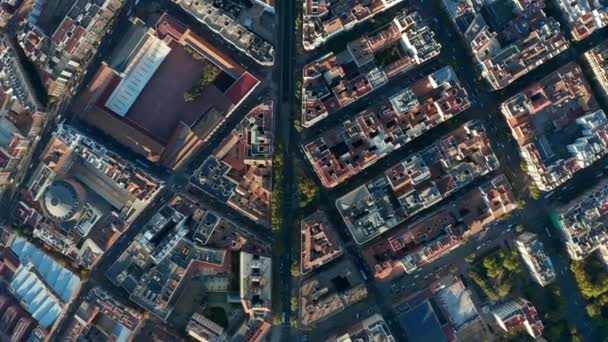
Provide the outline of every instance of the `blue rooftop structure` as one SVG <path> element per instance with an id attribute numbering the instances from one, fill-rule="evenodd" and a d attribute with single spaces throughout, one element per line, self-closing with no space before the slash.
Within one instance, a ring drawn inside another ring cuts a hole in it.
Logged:
<path id="1" fill-rule="evenodd" d="M 53 324 L 61 312 L 65 303 L 69 301 L 80 284 L 79 278 L 71 272 L 64 268 L 29 242 L 21 238 L 17 238 L 12 244 L 11 249 L 19 258 L 21 264 L 10 282 L 10 287 L 25 308 L 43 327 L 48 328 Z"/>
<path id="2" fill-rule="evenodd" d="M 424 301 L 410 310 L 403 312 L 398 315 L 398 320 L 412 341 L 422 341 L 447 342 L 447 339 L 442 330 L 437 317 L 429 301 Z"/>

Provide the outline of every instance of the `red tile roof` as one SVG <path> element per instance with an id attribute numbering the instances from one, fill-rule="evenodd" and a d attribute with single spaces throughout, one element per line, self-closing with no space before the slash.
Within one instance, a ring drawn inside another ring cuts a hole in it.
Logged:
<path id="1" fill-rule="evenodd" d="M 225 94 L 232 104 L 237 104 L 243 100 L 251 90 L 252 90 L 259 84 L 259 80 L 249 73 L 245 72 L 224 94 Z"/>
<path id="2" fill-rule="evenodd" d="M 166 13 L 164 13 L 156 23 L 156 28 L 158 36 L 163 39 L 168 35 L 179 41 L 183 35 L 187 31 L 187 27 L 182 23 L 176 19 Z"/>

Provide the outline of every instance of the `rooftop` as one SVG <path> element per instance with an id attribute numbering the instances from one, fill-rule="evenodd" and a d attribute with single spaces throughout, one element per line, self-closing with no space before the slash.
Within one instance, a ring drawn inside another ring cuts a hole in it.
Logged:
<path id="1" fill-rule="evenodd" d="M 456 331 L 460 331 L 473 321 L 479 320 L 480 318 L 472 299 L 470 291 L 466 288 L 461 280 L 456 277 L 449 279 L 444 279 L 448 281 L 436 292 L 437 301 L 447 313 L 453 327 Z"/>
<path id="2" fill-rule="evenodd" d="M 480 317 L 472 301 L 470 291 L 465 288 L 461 280 L 455 276 L 447 276 L 430 284 L 426 289 L 409 294 L 394 306 L 399 322 L 411 339 L 425 338 L 434 341 L 456 341 L 458 334 L 470 325 L 480 321 Z"/>
<path id="3" fill-rule="evenodd" d="M 539 241 L 537 235 L 529 232 L 524 232 L 517 237 L 515 243 L 521 256 L 524 261 L 533 280 L 542 286 L 544 286 L 552 282 L 556 277 L 556 272 L 550 258 L 545 252 L 543 243 Z"/>
<path id="4" fill-rule="evenodd" d="M 363 256 L 370 268 L 374 270 L 377 279 L 393 278 L 405 272 L 410 273 L 422 266 L 430 263 L 445 255 L 459 246 L 469 237 L 476 234 L 485 229 L 485 226 L 515 209 L 516 205 L 514 196 L 509 184 L 504 176 L 498 176 L 492 180 L 462 195 L 451 204 L 447 204 L 420 220 L 400 226 L 363 249 Z"/>
<path id="5" fill-rule="evenodd" d="M 398 163 L 386 171 L 382 175 L 370 181 L 337 200 L 336 205 L 356 242 L 362 244 L 376 237 L 423 210 L 429 208 L 476 179 L 498 168 L 499 162 L 491 148 L 489 139 L 483 125 L 476 121 L 469 121 L 448 135 L 441 138 L 434 144 Z"/>
<path id="6" fill-rule="evenodd" d="M 320 46 L 326 41 L 339 33 L 350 29 L 357 24 L 365 21 L 377 14 L 401 2 L 403 0 L 373 0 L 369 1 L 353 0 L 323 1 L 307 0 L 303 2 L 303 39 L 304 49 L 311 50 Z"/>
<path id="7" fill-rule="evenodd" d="M 267 102 L 254 107 L 222 142 L 212 155 L 208 157 L 198 169 L 190 180 L 193 185 L 232 207 L 255 221 L 270 222 L 270 205 L 272 186 L 272 155 L 274 140 L 273 102 Z"/>
<path id="8" fill-rule="evenodd" d="M 567 21 L 572 35 L 575 40 L 579 41 L 585 39 L 599 29 L 606 27 L 608 24 L 608 4 L 598 1 L 571 1 L 561 0 L 558 1 L 559 7 Z"/>
<path id="9" fill-rule="evenodd" d="M 272 279 L 271 275 L 272 261 L 271 257 L 262 256 L 245 252 L 240 252 L 240 269 L 239 273 L 240 295 L 246 314 L 255 315 L 259 313 L 263 314 L 271 310 L 272 296 Z"/>
<path id="10" fill-rule="evenodd" d="M 2 50 L 0 53 L 0 84 L 3 92 L 15 98 L 20 105 L 32 112 L 42 109 L 42 105 L 37 98 L 32 83 L 22 65 L 14 49 L 8 44 L 0 42 Z"/>
<path id="11" fill-rule="evenodd" d="M 508 300 L 495 306 L 492 310 L 492 314 L 501 328 L 507 332 L 517 329 L 524 328 L 533 338 L 537 338 L 541 336 L 544 326 L 537 314 L 536 308 L 529 302 L 523 299 L 516 299 L 514 300 Z"/>
<path id="12" fill-rule="evenodd" d="M 608 40 L 605 40 L 593 48 L 589 50 L 585 53 L 585 56 L 592 69 L 596 79 L 600 85 L 603 91 L 603 96 L 608 96 Z"/>
<path id="13" fill-rule="evenodd" d="M 369 317 L 368 317 L 361 321 L 354 324 L 346 329 L 346 332 L 337 334 L 338 335 L 327 340 L 329 342 L 348 342 L 352 341 L 365 342 L 394 342 L 396 341 L 389 329 L 387 324 L 381 315 L 375 314 Z"/>
<path id="14" fill-rule="evenodd" d="M 552 217 L 554 223 L 561 232 L 568 252 L 571 258 L 576 260 L 580 260 L 586 257 L 592 252 L 605 245 L 608 241 L 608 198 L 608 181 L 602 181 L 602 182 L 586 191 L 585 193 L 574 199 L 569 203 L 558 209 Z"/>
<path id="15" fill-rule="evenodd" d="M 220 326 L 209 319 L 200 314 L 195 312 L 189 321 L 187 327 L 186 325 L 186 330 L 190 336 L 200 341 L 219 342 L 224 340 L 225 336 L 224 329 Z"/>
<path id="16" fill-rule="evenodd" d="M 608 142 L 607 120 L 602 110 L 597 110 L 598 105 L 593 96 L 590 88 L 579 66 L 574 63 L 570 63 L 528 87 L 503 103 L 500 108 L 507 119 L 513 135 L 520 146 L 520 153 L 527 164 L 527 170 L 538 188 L 543 191 L 551 191 L 572 177 L 574 173 L 590 165 L 603 156 Z"/>
<path id="17" fill-rule="evenodd" d="M 330 262 L 343 254 L 343 250 L 335 229 L 330 223 L 325 213 L 321 211 L 317 211 L 301 221 L 301 260 L 300 262 L 302 274 L 306 274 L 314 269 L 326 264 Z"/>
<path id="18" fill-rule="evenodd" d="M 494 90 L 502 89 L 516 80 L 567 49 L 569 45 L 567 38 L 560 30 L 560 23 L 552 17 L 547 17 L 543 10 L 545 4 L 544 0 L 532 1 L 519 1 L 511 0 L 489 1 L 474 5 L 472 1 L 462 0 L 455 3 L 451 0 L 444 0 L 443 2 L 462 38 L 470 49 L 482 75 Z"/>
<path id="19" fill-rule="evenodd" d="M 260 82 L 240 66 L 201 37 L 170 16 L 163 14 L 154 28 L 149 28 L 139 19 L 132 19 L 129 35 L 125 36 L 107 62 L 102 64 L 85 90 L 79 94 L 73 109 L 87 123 L 101 130 L 132 150 L 143 155 L 152 161 L 160 161 L 171 168 L 180 165 L 204 144 L 234 110 Z"/>
<path id="20" fill-rule="evenodd" d="M 240 23 L 237 19 L 244 6 L 237 1 L 222 1 L 204 0 L 200 1 L 186 0 L 172 0 L 177 4 L 203 24 L 213 31 L 218 34 L 229 43 L 253 59 L 259 64 L 267 66 L 272 66 L 274 62 L 274 48 L 271 43 L 265 40 Z"/>
<path id="21" fill-rule="evenodd" d="M 61 221 L 74 221 L 82 236 L 86 236 L 91 229 L 83 226 L 85 217 L 92 224 L 105 212 L 114 209 L 124 221 L 131 221 L 154 198 L 163 186 L 162 182 L 125 158 L 71 126 L 60 125 L 53 134 L 41 157 L 41 162 L 30 182 L 29 187 L 35 201 L 49 200 L 45 208 L 45 213 L 55 220 L 60 219 L 53 212 L 60 214 L 55 209 L 59 207 L 58 197 L 48 192 L 55 189 L 62 184 L 67 184 L 74 205 L 73 210 L 89 212 L 88 216 L 74 213 L 67 217 L 62 217 Z M 67 205 L 66 198 L 62 203 Z"/>
<path id="22" fill-rule="evenodd" d="M 304 325 L 310 325 L 316 322 L 327 319 L 331 316 L 353 304 L 367 298 L 367 290 L 364 281 L 361 277 L 359 271 L 356 266 L 346 259 L 342 260 L 333 264 L 323 272 L 317 273 L 305 280 L 300 287 L 300 322 Z"/>
<path id="23" fill-rule="evenodd" d="M 434 34 L 417 11 L 406 10 L 399 13 L 390 24 L 374 33 L 348 43 L 346 51 L 336 54 L 330 53 L 305 66 L 303 70 L 304 78 L 302 88 L 302 126 L 310 127 L 337 110 L 350 104 L 367 95 L 387 83 L 389 79 L 401 73 L 407 72 L 417 66 L 430 60 L 439 54 L 441 46 L 434 38 Z"/>
<path id="24" fill-rule="evenodd" d="M 151 218 L 129 246 L 106 272 L 106 276 L 117 286 L 122 287 L 130 296 L 131 300 L 165 321 L 170 316 L 175 304 L 181 298 L 184 281 L 194 274 L 212 277 L 216 275 L 226 274 L 230 267 L 230 254 L 225 250 L 202 247 L 194 244 L 190 238 L 205 215 L 196 202 L 184 195 L 177 194 Z M 210 281 L 206 285 L 215 291 L 222 290 L 213 286 L 228 286 Z"/>
<path id="25" fill-rule="evenodd" d="M 12 242 L 11 249 L 19 258 L 20 265 L 10 283 L 10 288 L 24 305 L 35 320 L 47 330 L 51 327 L 67 303 L 71 301 L 72 297 L 80 285 L 80 279 L 71 272 L 62 267 L 49 256 L 22 238 L 17 238 Z"/>
<path id="26" fill-rule="evenodd" d="M 134 309 L 129 307 L 100 287 L 95 287 L 90 291 L 82 302 L 74 315 L 70 320 L 68 330 L 62 338 L 66 341 L 74 342 L 78 341 L 88 334 L 89 329 L 95 329 L 100 331 L 105 335 L 118 341 L 125 340 L 131 338 L 134 331 L 139 325 L 143 318 L 141 314 Z"/>
<path id="27" fill-rule="evenodd" d="M 429 301 L 425 301 L 416 305 L 409 310 L 399 313 L 397 317 L 400 324 L 405 330 L 409 338 L 413 340 L 422 340 L 442 342 L 447 342 L 448 340 L 441 327 L 441 324 Z"/>
<path id="28" fill-rule="evenodd" d="M 82 67 L 95 53 L 100 42 L 107 32 L 115 15 L 123 5 L 124 0 L 87 0 L 69 1 L 59 0 L 52 3 L 41 1 L 35 1 L 31 11 L 17 38 L 27 57 L 35 64 L 49 95 L 56 96 L 62 96 L 71 91 L 74 85 L 73 81 L 82 71 Z"/>
<path id="29" fill-rule="evenodd" d="M 423 79 L 393 94 L 377 105 L 369 107 L 351 119 L 346 120 L 341 124 L 302 146 L 306 155 L 324 186 L 333 187 L 338 185 L 436 126 L 467 109 L 470 105 L 467 92 L 460 84 L 456 75 L 450 66 L 446 66 Z"/>

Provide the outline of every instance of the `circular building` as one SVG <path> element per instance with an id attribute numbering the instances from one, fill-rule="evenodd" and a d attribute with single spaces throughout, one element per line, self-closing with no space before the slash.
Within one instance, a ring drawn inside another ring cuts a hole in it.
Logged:
<path id="1" fill-rule="evenodd" d="M 73 220 L 81 211 L 85 203 L 86 195 L 84 188 L 76 180 L 60 180 L 52 183 L 46 190 L 43 199 L 43 205 L 46 215 L 55 221 L 64 222 Z"/>

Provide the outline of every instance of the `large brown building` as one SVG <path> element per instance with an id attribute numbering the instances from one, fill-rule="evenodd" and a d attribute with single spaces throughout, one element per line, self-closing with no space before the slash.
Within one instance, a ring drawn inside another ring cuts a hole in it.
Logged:
<path id="1" fill-rule="evenodd" d="M 175 19 L 165 14 L 159 19 L 154 28 L 149 28 L 140 19 L 134 19 L 131 27 L 111 57 L 102 64 L 84 92 L 77 99 L 74 110 L 82 121 L 102 131 L 133 151 L 144 156 L 150 161 L 157 162 L 174 169 L 179 167 L 201 148 L 232 112 L 254 89 L 259 83 L 257 79 L 229 58 Z"/>

